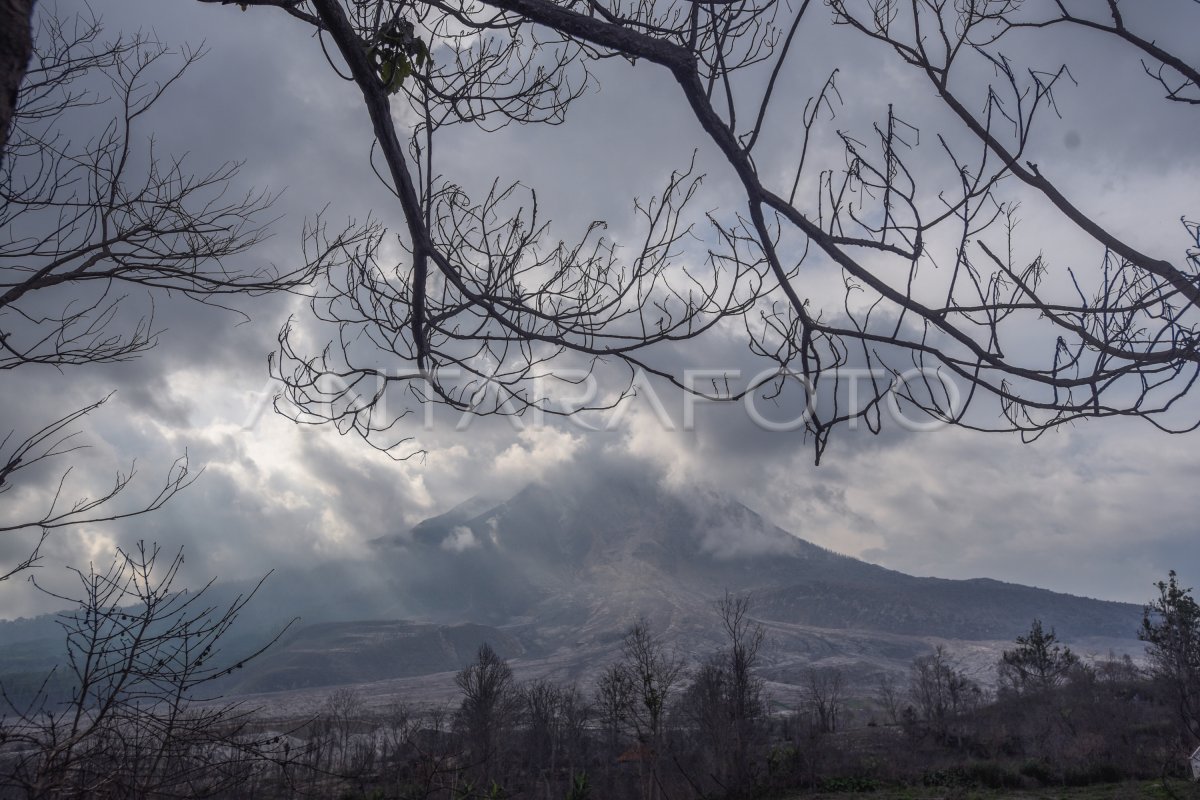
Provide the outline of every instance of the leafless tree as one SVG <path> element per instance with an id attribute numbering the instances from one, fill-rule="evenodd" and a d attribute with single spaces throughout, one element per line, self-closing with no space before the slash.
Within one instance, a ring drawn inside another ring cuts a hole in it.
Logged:
<path id="1" fill-rule="evenodd" d="M 805 703 L 815 730 L 821 733 L 833 733 L 839 730 L 840 720 L 846 699 L 843 673 L 838 668 L 824 667 L 822 668 L 810 668 L 807 672 L 804 693 Z"/>
<path id="2" fill-rule="evenodd" d="M 621 750 L 625 733 L 630 727 L 635 699 L 635 688 L 632 676 L 623 662 L 608 665 L 601 673 L 596 682 L 593 703 L 598 721 L 602 727 L 607 778 L 611 784 L 612 776 L 612 768 Z"/>
<path id="3" fill-rule="evenodd" d="M 876 691 L 876 698 L 886 715 L 889 722 L 894 725 L 900 723 L 902 708 L 902 692 L 894 675 L 890 673 L 884 673 L 880 676 Z"/>
<path id="4" fill-rule="evenodd" d="M 568 780 L 583 757 L 583 745 L 591 710 L 576 685 L 561 686 L 547 680 L 537 680 L 523 686 L 525 743 L 521 750 L 527 765 L 543 778 L 547 797 L 556 797 L 562 794 L 556 789 L 560 771 L 564 767 Z"/>
<path id="5" fill-rule="evenodd" d="M 758 675 L 761 648 L 765 638 L 765 629 L 750 618 L 751 596 L 727 593 L 716 603 L 727 644 L 696 671 L 683 699 L 684 710 L 708 753 L 709 773 L 726 793 L 735 796 L 752 788 L 757 750 L 762 743 L 767 710 L 762 678 Z"/>
<path id="6" fill-rule="evenodd" d="M 384 781 L 391 783 L 396 796 L 425 800 L 453 796 L 454 787 L 459 786 L 462 751 L 445 727 L 449 715 L 445 707 L 440 706 L 419 710 L 402 705 L 394 705 L 385 713 L 379 734 Z"/>
<path id="7" fill-rule="evenodd" d="M 40 557 L 40 548 L 52 530 L 68 526 L 118 520 L 151 512 L 161 507 L 175 494 L 195 480 L 196 475 L 190 473 L 186 456 L 177 460 L 168 472 L 163 486 L 151 501 L 120 508 L 110 502 L 125 491 L 135 476 L 136 470 L 132 467 L 126 472 L 118 472 L 109 490 L 93 497 L 80 497 L 68 502 L 63 497 L 64 487 L 71 472 L 70 466 L 63 470 L 49 504 L 41 515 L 33 519 L 17 517 L 0 520 L 0 534 L 11 534 L 33 529 L 40 531 L 40 536 L 29 555 L 0 574 L 0 582 L 36 564 Z M 72 426 L 108 401 L 108 397 L 69 414 L 16 442 L 11 432 L 0 441 L 0 497 L 19 484 L 24 471 L 36 467 L 43 462 L 59 460 L 86 447 L 80 440 L 80 432 Z"/>
<path id="8" fill-rule="evenodd" d="M 622 644 L 622 666 L 632 686 L 632 700 L 629 711 L 629 719 L 634 728 L 644 756 L 638 763 L 645 771 L 643 775 L 643 792 L 646 800 L 654 800 L 662 794 L 660 764 L 664 750 L 666 713 L 673 694 L 684 676 L 685 662 L 679 654 L 668 647 L 661 637 L 654 634 L 647 619 L 641 618 L 627 631 Z"/>
<path id="9" fill-rule="evenodd" d="M 292 289 L 306 284 L 321 268 L 319 263 L 282 271 L 271 267 L 238 268 L 234 262 L 266 237 L 266 215 L 274 198 L 263 191 L 236 192 L 235 185 L 240 165 L 231 161 L 207 172 L 192 173 L 183 158 L 161 154 L 144 130 L 161 98 L 202 54 L 188 47 L 177 52 L 141 32 L 106 41 L 100 21 L 83 15 L 63 20 L 48 12 L 38 15 L 37 47 L 20 94 L 0 187 L 0 368 L 11 369 L 37 363 L 59 367 L 127 360 L 153 346 L 157 336 L 151 293 L 139 307 L 128 293 L 135 290 L 167 291 L 213 304 L 222 296 Z M 87 130 L 93 116 L 112 111 L 84 142 L 71 138 L 72 130 Z"/>
<path id="10" fill-rule="evenodd" d="M 47 6 L 37 13 L 36 47 L 19 92 L 0 171 L 0 370 L 24 372 L 36 365 L 58 368 L 131 360 L 155 345 L 159 332 L 154 320 L 154 296 L 168 293 L 223 307 L 229 296 L 295 290 L 309 282 L 327 263 L 328 254 L 314 252 L 313 262 L 291 270 L 235 265 L 263 238 L 272 196 L 262 191 L 237 192 L 238 163 L 229 162 L 207 172 L 191 172 L 183 158 L 161 155 L 145 129 L 160 99 L 202 53 L 189 47 L 177 52 L 142 32 L 106 39 L 100 21 L 89 14 L 61 19 Z M 184 455 L 168 471 L 161 490 L 150 502 L 120 508 L 115 501 L 131 485 L 136 469 L 118 472 L 108 492 L 70 500 L 65 467 L 46 510 L 35 516 L 5 514 L 0 520 L 0 534 L 39 533 L 42 541 L 53 528 L 123 518 L 156 510 L 194 479 Z M 0 443 L 0 493 L 34 474 L 32 467 L 62 460 L 83 446 L 76 426 L 109 398 L 102 398 L 28 432 L 10 432 Z M 22 563 L 6 568 L 9 576 L 36 563 L 41 542 Z M 348 244 L 358 232 L 328 235 L 333 242 Z M 306 235 L 324 236 L 319 218 Z"/>
<path id="11" fill-rule="evenodd" d="M 560 752 L 565 763 L 567 774 L 574 782 L 578 777 L 577 768 L 583 764 L 589 752 L 589 742 L 595 711 L 585 694 L 574 684 L 560 688 L 558 715 L 559 720 L 558 729 L 560 740 Z"/>
<path id="12" fill-rule="evenodd" d="M 162 95 L 200 54 L 190 50 L 177 55 L 145 34 L 103 40 L 100 21 L 87 15 L 61 20 L 49 6 L 37 15 L 36 47 L 20 88 L 0 164 L 0 370 L 24 373 L 34 366 L 64 367 L 127 360 L 156 344 L 153 293 L 171 292 L 209 303 L 226 294 L 294 289 L 313 276 L 312 269 L 239 271 L 230 262 L 263 238 L 262 218 L 272 198 L 256 191 L 237 197 L 231 192 L 238 165 L 229 163 L 207 174 L 191 175 L 180 158 L 162 159 L 139 132 Z M 218 793 L 247 779 L 255 757 L 273 758 L 270 745 L 247 732 L 245 710 L 226 704 L 198 704 L 207 685 L 245 663 L 222 664 L 218 646 L 249 597 L 240 597 L 224 610 L 208 605 L 204 589 L 191 595 L 174 587 L 183 555 L 161 564 L 157 548 L 121 551 L 106 570 L 78 571 L 83 596 L 52 595 L 77 607 L 59 621 L 66 634 L 71 699 L 59 706 L 49 681 L 32 701 L 9 698 L 0 736 L 18 749 L 4 780 L 34 796 L 152 796 Z M 184 455 L 168 471 L 161 489 L 149 500 L 120 505 L 137 472 L 132 466 L 97 495 L 70 498 L 70 464 L 63 466 L 46 507 L 32 515 L 5 505 L 0 534 L 37 533 L 30 555 L 0 575 L 0 581 L 36 564 L 48 533 L 64 526 L 118 520 L 156 510 L 194 479 Z M 0 441 L 0 494 L 37 484 L 43 471 L 84 448 L 77 426 L 107 401 L 107 396 L 27 432 L 11 432 Z M 112 114 L 89 132 L 75 120 L 102 118 Z M 141 308 L 127 294 L 134 289 L 148 292 Z M 85 132 L 83 142 L 67 134 L 72 129 Z"/>
<path id="13" fill-rule="evenodd" d="M 1088 665 L 1096 680 L 1104 683 L 1123 684 L 1131 684 L 1143 677 L 1143 671 L 1128 653 L 1119 656 L 1114 652 L 1110 651 L 1105 657 L 1097 659 Z"/>
<path id="14" fill-rule="evenodd" d="M 220 700 L 210 689 L 214 681 L 233 673 L 275 641 L 236 657 L 222 653 L 223 640 L 258 587 L 221 608 L 210 603 L 206 593 L 211 584 L 191 593 L 175 586 L 183 559 L 181 551 L 163 565 L 158 547 L 140 544 L 133 551 L 118 550 L 113 562 L 104 569 L 75 570 L 82 593 L 77 597 L 50 593 L 75 607 L 58 618 L 67 642 L 66 676 L 71 695 L 63 701 L 52 696 L 48 681 L 34 698 L 22 704 L 3 691 L 6 707 L 0 720 L 5 766 L 0 772 L 3 788 L 23 791 L 30 797 L 208 796 L 222 793 L 255 777 L 254 771 L 277 766 L 286 757 L 278 749 L 279 735 L 257 736 L 248 725 L 251 709 Z"/>
<path id="15" fill-rule="evenodd" d="M 397 263 L 382 252 L 383 230 L 348 256 L 349 268 L 326 272 L 316 314 L 341 330 L 329 350 L 309 355 L 285 327 L 276 368 L 305 421 L 333 421 L 394 452 L 399 403 L 381 404 L 390 390 L 480 413 L 517 413 L 530 408 L 568 414 L 545 384 L 559 365 L 590 364 L 623 371 L 601 404 L 625 394 L 641 372 L 715 399 L 736 399 L 754 392 L 799 394 L 810 410 L 804 421 L 819 460 L 831 431 L 854 418 L 878 432 L 886 403 L 902 402 L 947 422 L 974 428 L 1020 431 L 1027 438 L 1082 417 L 1138 416 L 1173 432 L 1197 427 L 1195 405 L 1180 402 L 1194 388 L 1200 357 L 1196 344 L 1200 223 L 1185 215 L 1174 239 L 1143 248 L 1134 223 L 1108 216 L 1066 184 L 1065 170 L 1031 161 L 1033 140 L 1061 109 L 1054 100 L 1073 81 L 1056 36 L 1066 28 L 1084 29 L 1099 42 L 1136 53 L 1168 103 L 1196 101 L 1195 62 L 1140 33 L 1151 6 L 1122 3 L 897 0 L 621 2 L 610 0 L 249 0 L 238 5 L 271 7 L 315 31 L 334 68 L 358 86 L 376 137 L 371 165 L 395 197 L 405 256 Z M 696 123 L 682 147 L 718 153 L 741 196 L 728 208 L 692 215 L 699 168 L 682 162 L 656 198 L 640 203 L 639 243 L 623 252 L 598 223 L 567 244 L 545 224 L 534 191 L 503 181 L 473 198 L 439 146 L 451 129 L 468 124 L 488 133 L 511 123 L 558 124 L 598 75 L 597 63 L 614 56 L 672 79 Z M 808 62 L 801 41 L 831 24 L 859 36 L 932 98 L 933 107 L 914 96 L 880 99 L 875 122 L 853 131 L 830 121 L 844 111 L 836 65 Z M 697 389 L 665 357 L 679 343 L 733 330 L 770 369 L 762 380 Z M 1018 205 L 1031 201 L 1079 244 L 1068 253 L 1045 252 L 1049 243 L 1018 234 Z M 794 96 L 799 76 L 821 75 L 805 104 Z M 841 289 L 825 294 L 817 277 L 833 272 Z M 841 158 L 816 158 L 834 147 Z"/>
<path id="16" fill-rule="evenodd" d="M 700 777 L 710 776 L 722 786 L 728 786 L 727 761 L 732 750 L 732 732 L 729 725 L 728 706 L 730 677 L 718 657 L 713 657 L 698 666 L 680 699 L 683 714 L 689 726 L 694 732 L 694 738 L 700 749 L 700 767 L 697 771 Z"/>
<path id="17" fill-rule="evenodd" d="M 981 687 L 966 675 L 943 645 L 938 645 L 933 653 L 914 659 L 911 665 L 909 693 L 910 699 L 921 721 L 925 722 L 936 736 L 944 739 L 949 736 L 951 722 L 961 714 L 977 707 L 983 700 Z"/>
<path id="18" fill-rule="evenodd" d="M 699 666 L 682 694 L 679 703 L 687 726 L 682 736 L 684 743 L 694 743 L 698 758 L 695 766 L 684 771 L 695 789 L 710 779 L 724 796 L 735 797 L 747 795 L 754 790 L 757 771 L 766 737 L 766 705 L 762 695 L 761 680 L 755 678 L 748 697 L 739 702 L 736 678 L 723 654 L 717 654 Z"/>
<path id="19" fill-rule="evenodd" d="M 327 698 L 322 709 L 322 715 L 331 725 L 337 736 L 339 746 L 343 751 L 347 748 L 350 736 L 356 723 L 363 714 L 364 710 L 363 698 L 358 691 L 350 687 L 343 687 L 332 691 Z"/>
<path id="20" fill-rule="evenodd" d="M 455 727 L 462 733 L 470 763 L 484 770 L 498 769 L 500 757 L 507 744 L 506 739 L 516 724 L 521 708 L 521 696 L 507 661 L 498 655 L 489 644 L 485 643 L 479 647 L 476 659 L 457 674 L 454 680 L 464 695 L 455 717 Z"/>

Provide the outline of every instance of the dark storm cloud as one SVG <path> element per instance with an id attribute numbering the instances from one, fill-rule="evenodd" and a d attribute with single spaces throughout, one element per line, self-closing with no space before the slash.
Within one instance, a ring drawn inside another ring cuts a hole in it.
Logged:
<path id="1" fill-rule="evenodd" d="M 820 469 L 813 469 L 811 445 L 798 434 L 766 431 L 739 406 L 697 405 L 695 430 L 681 430 L 683 401 L 676 392 L 659 392 L 676 430 L 665 428 L 641 397 L 616 431 L 589 432 L 567 420 L 540 427 L 480 419 L 457 431 L 458 415 L 439 410 L 432 431 L 412 417 L 402 427 L 427 454 L 399 464 L 346 436 L 300 428 L 272 415 L 252 419 L 266 386 L 266 356 L 284 319 L 307 313 L 302 301 L 287 297 L 235 298 L 232 303 L 252 320 L 176 297 L 157 297 L 160 345 L 137 361 L 98 369 L 28 371 L 0 386 L 0 429 L 33 430 L 49 419 L 117 389 L 114 399 L 83 426 L 93 448 L 77 460 L 76 489 L 96 491 L 137 457 L 140 475 L 129 502 L 152 496 L 165 469 L 186 450 L 195 467 L 208 466 L 199 480 L 160 512 L 132 523 L 57 532 L 46 550 L 53 569 L 103 555 L 114 543 L 144 537 L 187 548 L 189 578 L 249 578 L 268 569 L 361 552 L 364 541 L 394 533 L 479 493 L 509 494 L 550 471 L 587 483 L 610 470 L 680 487 L 705 486 L 742 500 L 782 526 L 823 545 L 907 571 L 957 577 L 992 575 L 1080 593 L 1135 600 L 1170 567 L 1200 569 L 1193 541 L 1191 487 L 1200 468 L 1186 439 L 1163 437 L 1136 425 L 1080 425 L 1025 448 L 1008 439 L 949 431 L 915 434 L 891 424 L 880 437 L 863 429 L 836 433 Z M 269 9 L 121 0 L 100 8 L 111 30 L 151 29 L 166 43 L 205 43 L 209 52 L 164 99 L 151 125 L 161 152 L 185 153 L 195 169 L 244 160 L 237 187 L 279 190 L 274 236 L 243 263 L 295 266 L 303 221 L 324 208 L 332 225 L 373 214 L 394 228 L 399 213 L 367 166 L 370 133 L 357 90 L 334 76 L 304 27 Z M 553 235 L 571 241 L 594 219 L 610 219 L 609 234 L 626 244 L 636 240 L 631 198 L 659 192 L 669 173 L 690 163 L 698 129 L 667 75 L 613 61 L 600 69 L 601 85 L 578 100 L 564 127 L 510 127 L 481 147 L 469 136 L 447 139 L 448 177 L 482 192 L 496 176 L 538 187 L 540 205 L 557 220 Z M 1097 47 L 1087 32 L 1077 32 L 1055 53 L 1037 54 L 1048 68 L 1069 60 L 1081 85 L 1058 96 L 1071 127 L 1051 126 L 1035 144 L 1040 162 L 1107 214 L 1128 212 L 1128 196 L 1154 186 L 1153 199 L 1130 211 L 1147 219 L 1141 234 L 1157 249 L 1193 198 L 1198 159 L 1189 109 L 1161 102 L 1134 57 Z M 878 47 L 817 27 L 774 118 L 780 123 L 756 152 L 763 170 L 788 187 L 804 102 L 839 64 L 845 101 L 835 126 L 867 130 L 898 92 L 911 92 L 914 114 L 932 101 L 931 91 Z M 736 337 L 713 335 L 697 348 L 664 349 L 655 356 L 667 368 L 738 369 L 750 376 L 761 368 Z M 727 216 L 741 210 L 727 169 L 702 148 L 697 164 L 708 176 L 692 208 Z M 1156 6 L 1155 37 L 1186 42 L 1166 3 Z M 29 612 L 41 601 L 6 587 L 2 616 Z M 43 481 L 20 496 L 24 508 L 44 503 L 53 484 Z M 1033 216 L 1026 229 L 1046 235 L 1050 252 L 1070 245 Z M 795 414 L 796 395 L 789 394 L 776 406 L 760 403 L 764 416 Z M 1116 105 L 1131 86 L 1148 99 L 1134 109 Z M 840 162 L 841 152 L 819 142 L 812 157 Z M 24 552 L 6 538 L 0 564 Z M 144 312 L 143 298 L 131 295 L 130 314 Z M 805 290 L 821 296 L 817 268 Z M 79 6 L 61 2 L 60 15 Z"/>

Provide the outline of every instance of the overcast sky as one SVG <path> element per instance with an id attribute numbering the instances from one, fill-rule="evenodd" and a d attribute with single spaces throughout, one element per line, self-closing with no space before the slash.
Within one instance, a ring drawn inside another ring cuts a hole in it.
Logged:
<path id="1" fill-rule="evenodd" d="M 985 576 L 1102 598 L 1143 602 L 1172 567 L 1188 582 L 1200 582 L 1200 547 L 1195 526 L 1200 458 L 1195 435 L 1168 436 L 1137 420 L 1076 423 L 1024 445 L 1014 437 L 953 430 L 871 436 L 865 430 L 836 433 L 819 468 L 801 435 L 763 431 L 742 408 L 698 408 L 694 430 L 679 430 L 685 403 L 677 393 L 657 394 L 678 429 L 667 429 L 653 404 L 637 398 L 613 430 L 593 432 L 568 421 L 540 427 L 480 418 L 455 431 L 456 416 L 440 414 L 434 430 L 412 430 L 427 455 L 399 463 L 332 429 L 299 427 L 263 407 L 271 392 L 266 360 L 282 322 L 307 308 L 295 297 L 266 297 L 239 303 L 252 320 L 177 298 L 156 299 L 161 344 L 139 360 L 110 367 L 8 374 L 0 386 L 0 429 L 24 431 L 116 389 L 116 396 L 82 427 L 92 449 L 78 456 L 70 485 L 80 492 L 101 487 L 136 458 L 139 478 L 128 501 L 156 492 L 160 477 L 183 452 L 204 472 L 195 484 L 156 514 L 132 522 L 56 532 L 47 547 L 44 574 L 105 557 L 115 544 L 142 537 L 187 547 L 189 577 L 245 578 L 277 566 L 358 554 L 367 540 L 400 531 L 481 491 L 502 496 L 551 471 L 587 472 L 590 460 L 624 458 L 651 465 L 667 484 L 716 488 L 809 541 L 908 573 L 956 578 Z M 142 133 L 154 132 L 160 152 L 185 153 L 197 170 L 230 159 L 245 161 L 238 185 L 282 190 L 271 240 L 247 257 L 287 265 L 298 259 L 302 222 L 324 208 L 330 220 L 363 219 L 370 212 L 397 228 L 399 213 L 368 167 L 369 129 L 357 89 L 335 77 L 303 26 L 272 10 L 169 1 L 110 0 L 100 6 L 109 33 L 141 28 L 172 44 L 203 44 L 208 51 L 164 100 Z M 497 137 L 465 143 L 453 154 L 463 174 L 480 181 L 499 173 L 535 184 L 568 233 L 596 217 L 609 219 L 615 232 L 630 224 L 633 197 L 654 193 L 670 170 L 685 167 L 698 136 L 666 76 L 614 62 L 561 128 L 512 128 Z M 1200 151 L 1195 145 L 1195 110 L 1161 103 L 1134 58 L 1077 36 L 1056 57 L 1071 60 L 1079 86 L 1061 93 L 1064 120 L 1038 147 L 1103 219 L 1135 219 L 1139 237 L 1152 245 L 1180 234 L 1178 219 L 1199 205 Z M 876 48 L 851 54 L 861 70 L 845 77 L 846 119 L 878 112 L 905 83 Z M 25 615 L 46 607 L 24 584 L 0 587 L 0 618 Z M 5 498 L 11 512 L 40 507 L 55 475 Z M 29 538 L 0 539 L 0 567 L 28 550 Z M 720 174 L 706 185 L 699 205 L 715 209 L 724 198 Z M 1054 226 L 1034 216 L 1023 229 L 1054 246 Z M 818 86 L 825 73 L 796 63 L 795 83 Z M 804 52 L 806 65 L 842 45 L 814 40 Z M 805 92 L 799 88 L 784 114 L 798 114 Z M 71 15 L 79 4 L 58 0 L 58 14 Z M 1172 10 L 1155 20 L 1169 36 Z M 1131 94 L 1146 98 L 1142 106 L 1121 100 Z M 684 351 L 680 361 L 704 365 Z"/>

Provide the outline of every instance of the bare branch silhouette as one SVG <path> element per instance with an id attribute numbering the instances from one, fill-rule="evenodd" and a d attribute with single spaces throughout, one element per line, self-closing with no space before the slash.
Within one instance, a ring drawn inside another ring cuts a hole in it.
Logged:
<path id="1" fill-rule="evenodd" d="M 812 69 L 796 46 L 800 33 L 831 23 L 811 2 L 787 6 L 771 0 L 628 2 L 529 0 L 318 0 L 250 3 L 279 7 L 316 29 L 332 66 L 360 90 L 376 136 L 370 166 L 394 195 L 402 220 L 403 257 L 384 256 L 382 224 L 344 253 L 344 268 L 321 271 L 325 290 L 313 309 L 340 333 L 318 356 L 299 348 L 292 325 L 282 330 L 276 371 L 304 422 L 333 422 L 390 451 L 408 440 L 398 422 L 413 404 L 432 398 L 479 414 L 556 410 L 554 381 L 572 366 L 605 370 L 608 403 L 622 399 L 639 370 L 711 399 L 737 400 L 753 392 L 801 394 L 813 409 L 803 422 L 819 460 L 833 429 L 856 419 L 878 433 L 884 402 L 905 403 L 937 420 L 974 429 L 1016 431 L 1029 438 L 1074 419 L 1133 415 L 1169 431 L 1191 431 L 1200 421 L 1183 403 L 1200 375 L 1196 335 L 1200 258 L 1197 222 L 1184 218 L 1177 238 L 1146 252 L 1121 222 L 1101 219 L 1053 167 L 1029 161 L 1030 143 L 1073 78 L 1067 64 L 1019 65 L 1002 49 L 1017 32 L 1051 38 L 1065 26 L 1080 26 L 1138 52 L 1171 101 L 1191 101 L 1196 68 L 1135 32 L 1140 9 L 1083 17 L 1058 2 L 1059 16 L 1008 0 L 956 3 L 831 0 L 832 22 L 893 56 L 896 67 L 929 87 L 940 109 L 888 103 L 869 132 L 832 129 L 843 108 L 834 68 L 807 106 L 792 163 L 759 167 L 761 144 L 790 123 L 788 77 Z M 557 124 L 596 80 L 596 62 L 613 57 L 671 76 L 699 127 L 684 135 L 688 148 L 717 152 L 732 171 L 740 197 L 728 207 L 696 216 L 689 207 L 701 176 L 695 162 L 675 172 L 657 198 L 639 205 L 643 239 L 624 248 L 596 222 L 569 244 L 559 240 L 541 215 L 536 189 L 498 182 L 482 197 L 470 197 L 437 146 L 444 131 L 467 123 L 485 134 L 514 122 Z M 754 356 L 774 370 L 768 378 L 719 393 L 688 386 L 677 365 L 678 343 L 738 331 Z M 1059 225 L 1085 242 L 1070 259 L 1044 253 L 1044 243 L 1018 234 L 1020 204 L 1030 198 L 1048 207 Z M 817 140 L 842 151 L 843 163 L 819 163 L 811 157 Z M 833 272 L 842 284 L 841 298 L 822 293 L 813 277 Z M 384 403 L 388 393 L 403 395 L 406 404 Z"/>
<path id="2" fill-rule="evenodd" d="M 101 21 L 90 13 L 59 18 L 52 9 L 37 13 L 34 55 L 21 86 L 0 172 L 0 370 L 25 370 L 38 364 L 57 368 L 126 361 L 156 345 L 155 298 L 170 294 L 225 308 L 229 296 L 301 290 L 343 250 L 366 234 L 354 225 L 332 233 L 319 215 L 306 226 L 304 240 L 328 242 L 328 250 L 309 249 L 304 265 L 286 270 L 258 263 L 248 252 L 268 235 L 271 192 L 235 189 L 240 164 L 229 162 L 207 171 L 192 172 L 183 158 L 163 155 L 146 131 L 161 98 L 202 54 L 190 47 L 175 51 L 144 32 L 105 38 Z M 132 485 L 137 465 L 116 474 L 111 487 L 95 496 L 72 498 L 65 495 L 70 466 L 60 471 L 47 508 L 31 516 L 8 512 L 0 522 L 0 534 L 40 529 L 42 538 L 29 557 L 9 570 L 5 578 L 34 565 L 47 531 L 66 526 L 118 520 L 157 510 L 194 479 L 185 453 L 169 469 L 156 496 L 122 509 L 112 502 Z M 56 419 L 22 439 L 12 431 L 0 443 L 0 494 L 19 480 L 36 481 L 32 466 L 62 460 L 83 446 L 76 425 L 107 401 L 106 397 Z M 70 130 L 92 131 L 90 138 L 72 140 Z"/>

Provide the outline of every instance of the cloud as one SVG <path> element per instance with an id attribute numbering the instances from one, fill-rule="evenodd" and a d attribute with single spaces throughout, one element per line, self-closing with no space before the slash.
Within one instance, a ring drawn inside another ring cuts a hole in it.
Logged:
<path id="1" fill-rule="evenodd" d="M 714 519 L 706 519 L 701 541 L 701 549 L 719 559 L 727 559 L 773 555 L 782 555 L 792 551 L 787 542 L 774 534 L 769 525 L 764 525 L 761 520 L 750 518 L 743 514 L 732 514 L 724 518 Z"/>
<path id="2" fill-rule="evenodd" d="M 452 529 L 441 542 L 441 549 L 449 551 L 459 553 L 469 549 L 477 548 L 480 544 L 474 533 L 471 529 L 464 526 L 459 526 Z"/>
<path id="3" fill-rule="evenodd" d="M 743 501 L 782 527 L 826 547 L 915 573 L 957 577 L 988 576 L 1136 602 L 1171 566 L 1196 569 L 1193 486 L 1200 460 L 1192 441 L 1121 421 L 1064 429 L 1030 445 L 958 431 L 912 434 L 891 425 L 878 437 L 863 429 L 837 433 L 819 470 L 803 435 L 765 430 L 739 405 L 695 404 L 695 427 L 684 428 L 685 400 L 651 381 L 672 421 L 665 426 L 645 397 L 632 400 L 619 430 L 590 432 L 566 419 L 537 426 L 483 418 L 459 428 L 460 415 L 439 408 L 431 430 L 417 414 L 397 427 L 426 453 L 398 463 L 351 437 L 253 413 L 266 385 L 266 357 L 285 318 L 308 313 L 304 297 L 230 298 L 251 319 L 173 296 L 155 296 L 156 317 L 164 329 L 158 347 L 134 362 L 66 371 L 32 370 L 0 386 L 0 432 L 35 430 L 52 418 L 116 390 L 114 399 L 80 428 L 91 449 L 71 456 L 70 497 L 94 495 L 136 459 L 139 476 L 126 499 L 134 504 L 152 497 L 169 465 L 186 451 L 201 479 L 157 513 L 131 522 L 57 531 L 47 544 L 46 581 L 70 578 L 62 567 L 104 559 L 113 546 L 145 538 L 187 548 L 187 580 L 252 577 L 272 568 L 363 554 L 370 539 L 398 533 L 479 493 L 503 497 L 547 475 L 595 481 L 617 472 L 682 490 L 714 490 Z M 161 152 L 186 152 L 195 168 L 244 159 L 241 188 L 283 189 L 274 237 L 244 263 L 296 265 L 302 222 L 327 205 L 331 221 L 376 215 L 395 229 L 399 221 L 393 200 L 369 172 L 371 132 L 357 91 L 333 75 L 304 28 L 270 9 L 247 12 L 199 3 L 157 4 L 113 0 L 102 9 L 112 31 L 151 27 L 168 43 L 206 40 L 210 54 L 187 73 L 152 121 Z M 601 66 L 604 91 L 585 94 L 562 127 L 512 126 L 480 147 L 466 134 L 447 144 L 447 161 L 473 190 L 489 185 L 495 174 L 538 187 L 540 206 L 555 212 L 554 234 L 569 240 L 595 218 L 610 218 L 609 235 L 627 242 L 635 229 L 631 198 L 660 192 L 665 177 L 692 157 L 678 142 L 695 125 L 667 74 L 610 60 Z M 1114 57 L 1083 34 L 1046 59 L 1079 63 L 1080 90 L 1065 87 L 1058 99 L 1072 126 L 1051 128 L 1033 144 L 1038 160 L 1102 218 L 1131 213 L 1136 240 L 1172 253 L 1200 168 L 1185 109 L 1152 97 L 1135 111 L 1117 104 L 1146 77 L 1134 58 Z M 917 87 L 912 73 L 891 66 L 884 49 L 848 43 L 843 29 L 801 42 L 817 69 L 799 69 L 779 86 L 778 133 L 763 139 L 755 159 L 776 184 L 788 184 L 804 100 L 824 82 L 824 67 L 852 61 L 840 84 L 847 101 L 835 127 L 863 128 L 898 94 Z M 750 376 L 760 369 L 736 330 L 716 329 L 698 343 L 662 347 L 651 357 L 666 369 L 733 367 Z M 1072 237 L 1051 218 L 1029 213 L 1022 229 L 1060 263 L 1089 268 Z M 700 164 L 709 172 L 694 210 L 735 214 L 728 167 L 701 151 Z M 3 495 L 6 512 L 35 512 L 51 500 L 59 471 L 49 471 Z M 717 554 L 769 546 L 753 527 L 733 518 L 714 527 L 708 546 Z M 1 588 L 0 616 L 13 616 L 48 607 L 47 600 L 12 582 Z M 817 299 L 841 289 L 837 274 L 814 265 L 801 287 Z M 764 416 L 786 420 L 803 404 L 795 392 L 759 402 Z M 484 533 L 456 527 L 440 544 L 455 553 L 478 547 Z M 27 537 L 0 537 L 0 568 L 27 552 Z M 1155 38 L 1186 37 L 1154 14 Z M 812 159 L 840 158 L 840 150 L 816 141 Z M 130 315 L 145 311 L 144 297 L 130 295 Z M 305 328 L 318 350 L 323 331 Z"/>
<path id="4" fill-rule="evenodd" d="M 523 430 L 517 436 L 517 440 L 498 454 L 491 465 L 493 479 L 514 491 L 521 486 L 536 481 L 548 472 L 559 468 L 573 459 L 583 442 L 582 436 L 557 427 L 546 426 Z M 505 493 L 506 489 L 498 486 L 500 493 Z"/>

